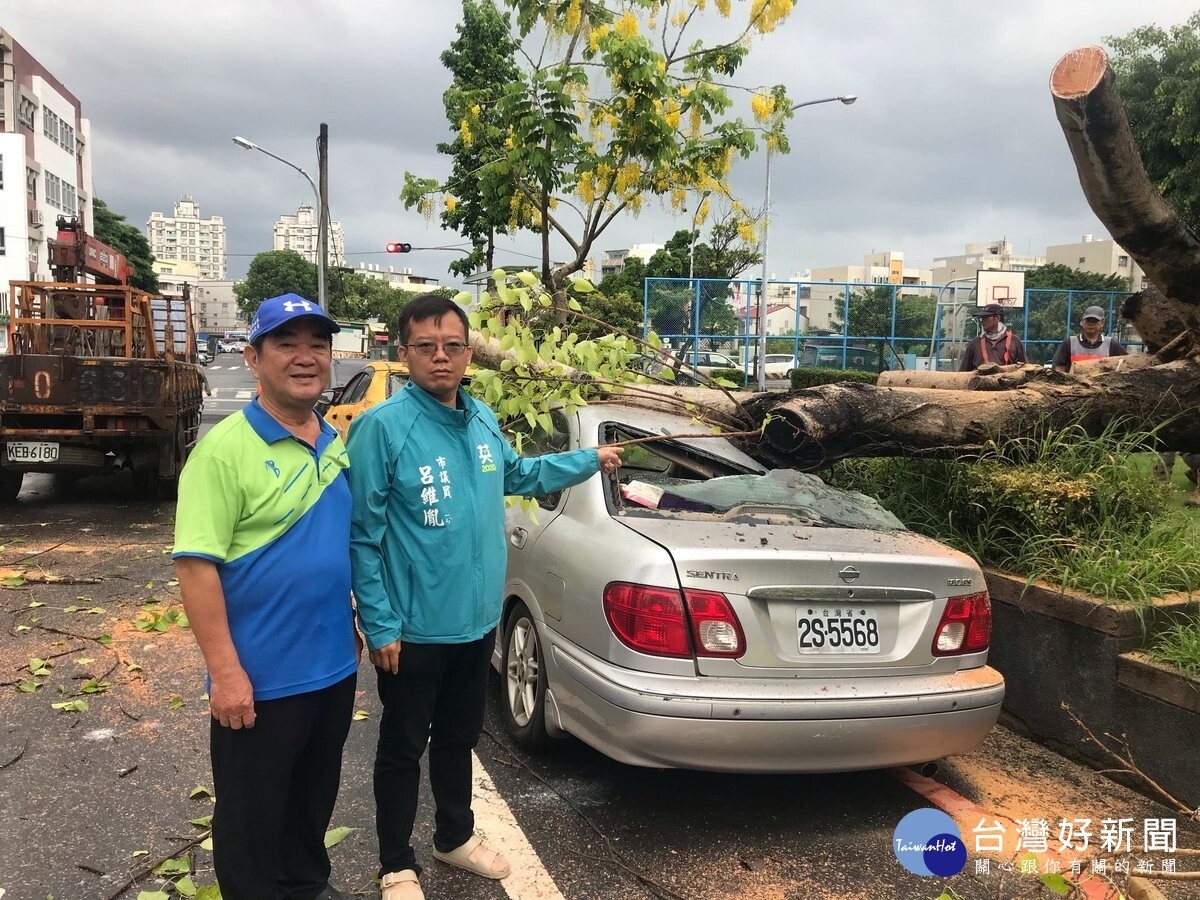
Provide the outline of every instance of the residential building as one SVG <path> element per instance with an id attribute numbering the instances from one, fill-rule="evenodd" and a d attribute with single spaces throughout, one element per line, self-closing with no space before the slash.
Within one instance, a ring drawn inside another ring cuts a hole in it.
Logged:
<path id="1" fill-rule="evenodd" d="M 627 258 L 631 256 L 638 257 L 644 262 L 648 262 L 657 251 L 664 248 L 663 244 L 645 243 L 635 245 L 626 249 L 607 250 L 601 262 L 601 278 L 614 274 L 623 270 Z"/>
<path id="2" fill-rule="evenodd" d="M 82 116 L 80 100 L 5 30 L 0 27 L 0 318 L 9 315 L 9 282 L 15 280 L 50 280 L 47 239 L 55 236 L 57 217 L 80 218 L 89 234 L 93 231 L 92 208 L 92 171 L 89 121 Z"/>
<path id="3" fill-rule="evenodd" d="M 426 276 L 414 275 L 411 268 L 397 270 L 390 266 L 385 268 L 377 264 L 360 263 L 348 268 L 349 271 L 367 278 L 385 281 L 392 287 L 412 293 L 426 293 L 436 290 L 441 287 L 438 279 Z M 331 292 L 337 288 L 331 287 Z M 335 273 L 331 278 L 336 278 Z"/>
<path id="4" fill-rule="evenodd" d="M 1015 253 L 1011 242 L 1002 239 L 994 241 L 966 244 L 964 255 L 934 259 L 932 273 L 932 284 L 944 285 L 956 279 L 971 278 L 980 270 L 996 270 L 1023 271 L 1043 265 L 1048 260 L 1043 256 L 1021 255 Z"/>
<path id="5" fill-rule="evenodd" d="M 197 334 L 220 335 L 228 331 L 245 330 L 248 323 L 240 316 L 233 288 L 236 282 L 230 280 L 202 281 L 196 285 L 193 295 L 193 312 Z"/>
<path id="6" fill-rule="evenodd" d="M 221 216 L 202 218 L 199 205 L 189 196 L 185 195 L 175 205 L 171 217 L 156 211 L 151 213 L 146 226 L 151 253 L 156 257 L 197 263 L 201 280 L 225 280 L 227 276 L 227 256 L 226 227 Z"/>
<path id="7" fill-rule="evenodd" d="M 313 264 L 318 262 L 318 237 L 319 221 L 314 207 L 307 203 L 301 203 L 295 215 L 281 215 L 273 225 L 273 250 L 293 250 Z M 345 250 L 344 231 L 341 223 L 335 220 L 330 223 L 329 228 L 327 261 L 330 267 L 344 265 Z"/>
<path id="8" fill-rule="evenodd" d="M 799 327 L 797 327 L 797 314 L 795 305 L 790 303 L 769 303 L 766 309 L 766 334 L 773 335 L 803 333 L 808 325 L 802 306 L 799 318 Z M 749 305 L 733 306 L 740 324 L 746 324 L 745 333 L 752 335 L 758 334 L 758 310 L 756 302 Z"/>
<path id="9" fill-rule="evenodd" d="M 1090 234 L 1085 234 L 1079 243 L 1055 245 L 1046 247 L 1046 262 L 1101 275 L 1118 275 L 1125 279 L 1130 291 L 1138 291 L 1146 286 L 1147 280 L 1144 272 L 1127 252 L 1111 238 L 1096 239 Z"/>
<path id="10" fill-rule="evenodd" d="M 847 284 L 853 292 L 855 284 L 874 285 L 883 287 L 895 285 L 913 285 L 912 289 L 901 288 L 898 293 L 903 297 L 930 293 L 915 286 L 933 284 L 934 270 L 905 265 L 903 250 L 884 250 L 865 253 L 862 265 L 846 265 L 819 267 L 812 270 L 809 303 L 809 318 L 812 328 L 825 328 L 843 319 Z M 823 287 L 817 282 L 826 282 L 830 287 Z"/>
<path id="11" fill-rule="evenodd" d="M 182 297 L 185 284 L 189 288 L 193 312 L 193 326 L 198 334 L 222 334 L 227 331 L 246 329 L 246 324 L 239 314 L 233 289 L 235 282 L 227 280 L 206 281 L 201 278 L 199 264 L 194 261 L 159 258 L 154 261 L 152 267 L 158 278 L 160 294 L 171 297 Z"/>

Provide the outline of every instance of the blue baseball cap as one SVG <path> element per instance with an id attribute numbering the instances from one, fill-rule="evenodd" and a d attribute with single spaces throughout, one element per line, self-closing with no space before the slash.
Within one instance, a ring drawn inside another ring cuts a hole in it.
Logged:
<path id="1" fill-rule="evenodd" d="M 320 320 L 327 328 L 331 334 L 340 332 L 340 326 L 324 312 L 318 304 L 294 293 L 290 293 L 266 299 L 260 305 L 250 325 L 247 341 L 253 345 L 257 340 L 288 322 L 301 317 L 307 317 Z"/>

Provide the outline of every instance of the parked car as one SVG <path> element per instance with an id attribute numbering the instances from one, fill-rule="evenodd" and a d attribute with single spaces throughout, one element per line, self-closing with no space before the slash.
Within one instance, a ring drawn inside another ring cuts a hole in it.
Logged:
<path id="1" fill-rule="evenodd" d="M 796 367 L 796 359 L 790 354 L 772 354 L 768 353 L 765 358 L 766 364 L 765 374 L 768 379 L 777 379 L 790 378 L 793 371 Z M 757 375 L 757 358 L 751 360 L 747 372 L 752 377 Z"/>
<path id="2" fill-rule="evenodd" d="M 704 375 L 711 377 L 716 370 L 723 369 L 742 370 L 742 364 L 724 353 L 709 351 L 685 351 L 680 354 L 685 364 L 692 366 Z"/>
<path id="3" fill-rule="evenodd" d="M 408 372 L 404 363 L 396 361 L 356 359 L 333 359 L 331 367 L 331 383 L 341 387 L 332 387 L 323 393 L 315 408 L 346 440 L 353 419 L 372 406 L 386 399 L 403 387 L 408 378 Z M 463 384 L 469 384 L 474 369 L 469 366 Z"/>
<path id="4" fill-rule="evenodd" d="M 611 758 L 633 765 L 722 771 L 787 773 L 845 771 L 921 763 L 977 747 L 997 721 L 1004 692 L 1003 676 L 986 664 L 991 625 L 990 601 L 980 568 L 967 556 L 909 531 L 871 499 L 824 485 L 817 477 L 788 470 L 768 471 L 723 438 L 687 438 L 698 430 L 688 418 L 616 404 L 551 414 L 552 431 L 532 434 L 523 448 L 533 454 L 653 436 L 659 440 L 629 446 L 618 472 L 539 498 L 536 521 L 514 505 L 506 513 L 509 554 L 505 597 L 492 665 L 499 671 L 498 706 L 505 728 L 520 747 L 541 751 L 554 736 L 573 735 Z"/>
<path id="5" fill-rule="evenodd" d="M 222 338 L 218 343 L 218 348 L 221 353 L 240 353 L 247 347 L 247 341 L 239 338 L 231 339 L 226 339 Z"/>
<path id="6" fill-rule="evenodd" d="M 201 346 L 197 348 L 197 360 L 200 365 L 206 366 L 212 361 L 207 346 Z"/>

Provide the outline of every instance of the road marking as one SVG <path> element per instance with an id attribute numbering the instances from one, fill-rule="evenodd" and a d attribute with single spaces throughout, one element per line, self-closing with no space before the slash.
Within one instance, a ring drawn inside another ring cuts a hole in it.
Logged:
<path id="1" fill-rule="evenodd" d="M 506 857 L 512 868 L 511 875 L 498 882 L 512 900 L 565 900 L 552 878 L 518 824 L 508 805 L 496 789 L 490 777 L 481 764 L 477 755 L 472 752 L 474 782 L 472 808 L 474 813 L 477 831 L 484 835 L 487 845 Z"/>
<path id="2" fill-rule="evenodd" d="M 239 390 L 236 394 L 236 399 L 241 400 L 247 400 L 251 398 L 251 390 Z"/>
<path id="3" fill-rule="evenodd" d="M 222 365 L 211 365 L 207 367 L 210 370 L 218 370 L 222 369 Z"/>
<path id="4" fill-rule="evenodd" d="M 1014 822 L 1009 816 L 982 807 L 945 785 L 904 766 L 887 770 L 891 775 L 953 818 L 963 833 L 969 833 L 979 823 L 989 819 L 994 820 L 1003 819 Z M 1112 895 L 1106 882 L 1091 874 L 1087 868 L 1078 876 L 1071 874 L 1069 858 L 1050 848 L 1043 852 L 1037 853 L 1026 851 L 1020 855 L 1031 855 L 1037 858 L 1038 872 L 1045 871 L 1044 860 L 1055 860 L 1059 866 L 1059 873 L 1078 888 L 1081 895 L 1088 900 L 1106 900 Z"/>

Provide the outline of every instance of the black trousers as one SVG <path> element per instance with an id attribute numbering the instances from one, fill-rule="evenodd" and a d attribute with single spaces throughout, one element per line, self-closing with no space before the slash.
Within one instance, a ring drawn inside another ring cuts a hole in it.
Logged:
<path id="1" fill-rule="evenodd" d="M 402 644 L 397 675 L 376 668 L 383 710 L 374 773 L 377 833 L 380 850 L 380 875 L 411 868 L 420 873 L 411 841 L 418 802 L 421 757 L 429 744 L 429 776 L 436 807 L 434 845 L 440 852 L 450 851 L 466 842 L 474 833 L 474 818 L 471 808 L 472 784 L 472 753 L 482 729 L 488 666 L 495 639 L 494 630 L 480 640 L 459 644 Z"/>
<path id="2" fill-rule="evenodd" d="M 339 790 L 343 746 L 351 723 L 357 675 L 352 676 L 319 691 L 255 703 L 256 720 L 253 728 L 234 730 L 211 720 L 210 745 L 216 802 L 213 820 L 213 843 L 215 872 L 224 900 L 313 900 L 328 883 L 330 863 L 324 840 Z"/>

